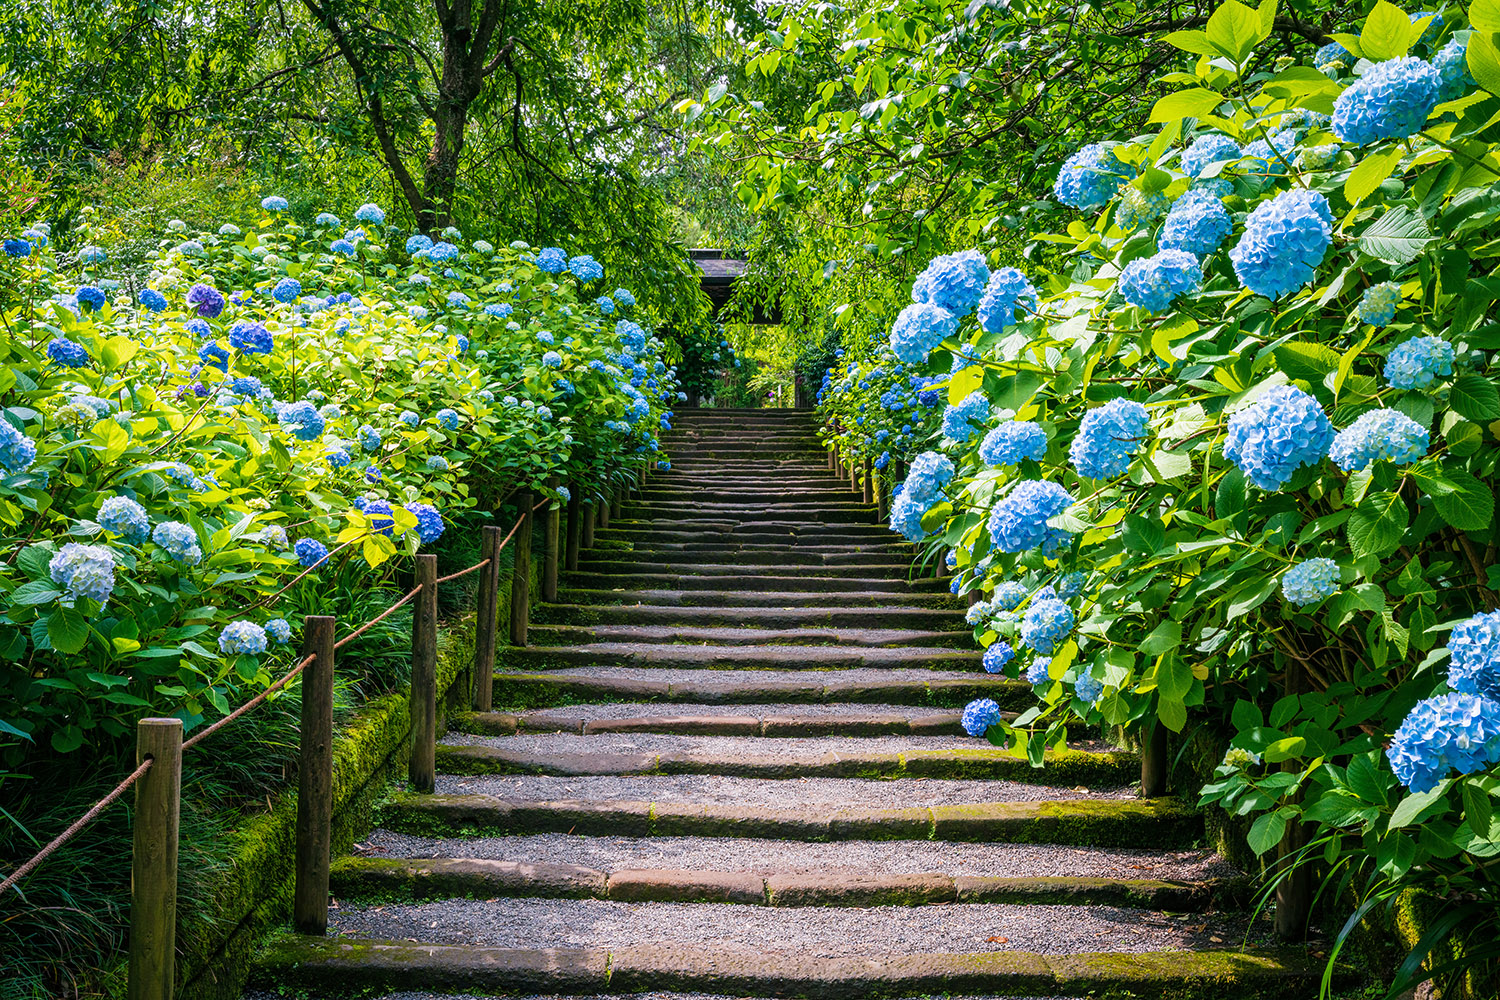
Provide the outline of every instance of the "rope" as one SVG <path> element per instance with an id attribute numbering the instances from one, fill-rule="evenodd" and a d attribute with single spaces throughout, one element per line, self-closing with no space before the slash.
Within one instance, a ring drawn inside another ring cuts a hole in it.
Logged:
<path id="1" fill-rule="evenodd" d="M 334 649 L 338 650 L 380 622 L 411 601 L 421 593 L 422 587 L 419 585 L 390 607 L 370 621 L 366 623 L 344 638 L 335 643 Z"/>
<path id="2" fill-rule="evenodd" d="M 438 585 L 444 583 L 460 578 L 489 565 L 490 559 L 485 559 L 467 568 L 439 578 L 435 581 Z"/>
<path id="3" fill-rule="evenodd" d="M 74 823 L 56 837 L 0 884 L 0 896 L 12 888 L 41 864 L 52 854 L 77 834 L 124 794 L 152 765 L 153 759 L 147 758 L 137 768 Z"/>
<path id="4" fill-rule="evenodd" d="M 314 653 L 305 657 L 283 677 L 246 703 L 184 742 L 182 749 L 186 751 L 265 701 L 274 693 L 279 690 L 300 673 L 316 658 Z"/>

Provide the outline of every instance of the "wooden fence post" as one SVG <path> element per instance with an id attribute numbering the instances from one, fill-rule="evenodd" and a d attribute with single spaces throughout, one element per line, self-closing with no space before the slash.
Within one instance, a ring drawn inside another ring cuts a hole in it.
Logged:
<path id="1" fill-rule="evenodd" d="M 567 525 L 564 567 L 569 573 L 578 571 L 582 532 L 582 506 L 581 489 L 577 481 L 569 484 L 570 496 L 567 507 Z"/>
<path id="2" fill-rule="evenodd" d="M 549 603 L 556 603 L 558 596 L 558 580 L 559 572 L 561 521 L 561 505 L 554 499 L 548 504 L 545 525 L 545 546 L 542 582 L 542 601 Z M 548 481 L 549 488 L 555 490 L 559 484 L 555 478 Z"/>
<path id="3" fill-rule="evenodd" d="M 862 499 L 865 504 L 873 504 L 875 501 L 873 479 L 873 468 L 872 459 L 868 456 L 863 459 L 863 492 Z"/>
<path id="4" fill-rule="evenodd" d="M 422 793 L 433 793 L 435 786 L 437 568 L 437 556 L 430 554 L 417 554 L 415 583 L 422 589 L 415 600 L 413 620 L 410 703 L 412 745 L 409 766 L 409 777 L 413 790 Z"/>
<path id="5" fill-rule="evenodd" d="M 307 616 L 304 622 L 303 654 L 315 657 L 303 671 L 298 793 L 295 833 L 295 873 L 293 919 L 295 929 L 299 934 L 322 936 L 327 932 L 332 805 L 332 723 L 335 670 L 335 618 L 331 616 Z"/>
<path id="6" fill-rule="evenodd" d="M 878 517 L 881 522 L 885 522 L 889 515 L 889 501 L 888 492 L 881 470 L 876 470 L 874 480 L 874 490 Z"/>
<path id="7" fill-rule="evenodd" d="M 584 503 L 581 517 L 582 525 L 581 548 L 586 550 L 593 548 L 597 515 L 595 510 L 596 504 L 591 500 Z"/>
<path id="8" fill-rule="evenodd" d="M 1146 798 L 1156 798 L 1166 795 L 1168 782 L 1168 760 L 1167 727 L 1158 720 L 1154 720 L 1150 725 L 1149 732 L 1143 735 L 1141 750 L 1141 795 Z"/>
<path id="9" fill-rule="evenodd" d="M 136 783 L 133 833 L 132 882 L 129 941 L 128 1000 L 171 1000 L 174 994 L 176 913 L 183 722 L 174 718 L 142 718 L 137 725 L 137 767 L 149 757 L 154 762 Z"/>
<path id="10" fill-rule="evenodd" d="M 610 489 L 606 489 L 600 499 L 598 506 L 598 514 L 597 527 L 600 529 L 607 529 L 609 525 L 611 513 L 611 506 L 613 502 Z"/>
<path id="11" fill-rule="evenodd" d="M 489 561 L 481 571 L 477 588 L 476 613 L 476 631 L 473 703 L 475 711 L 486 712 L 491 711 L 498 605 L 498 588 L 500 575 L 499 558 L 503 535 L 502 529 L 494 525 L 487 525 L 482 528 L 481 558 Z"/>
<path id="12" fill-rule="evenodd" d="M 622 483 L 617 487 L 612 501 L 611 518 L 615 520 L 620 520 L 623 516 L 623 508 L 628 488 L 628 484 Z"/>
<path id="13" fill-rule="evenodd" d="M 533 495 L 529 490 L 518 493 L 518 504 L 521 511 L 521 521 L 515 535 L 515 559 L 511 586 L 510 631 L 511 645 L 526 646 L 529 622 L 530 588 L 531 540 L 533 522 L 532 513 Z"/>

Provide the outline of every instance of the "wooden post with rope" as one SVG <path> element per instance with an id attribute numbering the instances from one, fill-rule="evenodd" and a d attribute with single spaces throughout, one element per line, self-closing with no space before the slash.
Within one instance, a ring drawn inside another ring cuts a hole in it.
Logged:
<path id="1" fill-rule="evenodd" d="M 302 703 L 299 758 L 299 782 L 295 830 L 293 924 L 297 933 L 322 937 L 327 932 L 332 809 L 332 727 L 335 669 L 335 618 L 331 616 L 307 616 L 304 625 L 304 654 L 314 657 L 302 673 Z"/>
<path id="2" fill-rule="evenodd" d="M 564 567 L 566 571 L 576 572 L 578 568 L 583 526 L 582 521 L 583 516 L 582 489 L 576 481 L 569 485 L 570 497 L 567 506 L 567 522 Z"/>
<path id="3" fill-rule="evenodd" d="M 531 548 L 533 520 L 533 495 L 528 489 L 517 493 L 517 502 L 520 513 L 519 525 L 515 535 L 515 559 L 511 584 L 510 631 L 511 644 L 515 646 L 526 646 L 529 622 Z"/>
<path id="4" fill-rule="evenodd" d="M 127 1000 L 173 1000 L 175 976 L 175 943 L 183 724 L 178 718 L 143 718 L 137 725 L 137 767 L 149 758 L 152 763 L 135 785 Z"/>
<path id="5" fill-rule="evenodd" d="M 558 586 L 560 551 L 561 517 L 561 505 L 555 500 L 549 500 L 546 512 L 544 539 L 544 560 L 541 587 L 541 597 L 544 602 L 555 603 L 558 598 Z M 557 490 L 558 481 L 554 478 L 548 481 L 549 490 Z"/>
<path id="6" fill-rule="evenodd" d="M 436 555 L 419 553 L 416 557 L 415 583 L 420 589 L 415 604 L 413 617 L 410 695 L 410 711 L 412 744 L 409 765 L 409 777 L 412 788 L 419 793 L 433 793 L 435 786 L 437 574 L 437 559 Z"/>

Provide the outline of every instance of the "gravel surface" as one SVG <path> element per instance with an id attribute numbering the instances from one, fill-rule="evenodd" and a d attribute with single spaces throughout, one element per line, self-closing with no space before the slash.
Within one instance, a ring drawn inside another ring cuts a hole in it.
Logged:
<path id="1" fill-rule="evenodd" d="M 810 760 L 831 753 L 844 755 L 895 754 L 922 751 L 997 749 L 980 740 L 955 736 L 787 737 L 705 736 L 639 733 L 584 735 L 569 733 L 525 734 L 504 737 L 449 733 L 439 742 L 453 746 L 485 746 L 524 753 L 699 753 L 735 760 L 772 758 Z M 1096 750 L 1105 749 L 1101 743 L 1075 743 L 1077 749 Z"/>
<path id="2" fill-rule="evenodd" d="M 834 907 L 768 908 L 696 903 L 629 903 L 613 901 L 509 898 L 497 901 L 455 899 L 416 904 L 391 904 L 370 908 L 342 908 L 330 914 L 330 931 L 359 937 L 512 948 L 603 947 L 673 943 L 826 957 L 1020 950 L 1053 955 L 1095 951 L 1138 952 L 1222 946 L 1240 942 L 1244 924 L 1221 915 L 1172 915 L 1133 908 L 994 904 L 951 904 L 946 906 L 843 908 Z"/>
<path id="3" fill-rule="evenodd" d="M 762 720 L 771 716 L 865 717 L 879 715 L 913 718 L 950 717 L 956 720 L 961 718 L 961 711 L 934 707 L 856 703 L 764 703 L 742 704 L 658 703 L 638 703 L 620 702 L 577 705 L 524 712 L 524 717 L 530 721 L 551 717 L 563 721 L 583 719 L 587 720 L 624 719 L 641 717 L 734 716 L 750 717 Z"/>
<path id="4" fill-rule="evenodd" d="M 522 775 L 467 776 L 437 775 L 436 791 L 445 794 L 486 794 L 511 799 L 546 801 L 565 799 L 682 803 L 779 808 L 805 808 L 810 806 L 892 808 L 1069 799 L 1134 798 L 1133 789 L 1067 789 L 995 780 L 949 780 L 927 779 L 880 780 L 828 778 L 760 779 L 713 775 L 615 776 L 544 776 Z"/>
<path id="5" fill-rule="evenodd" d="M 360 846 L 360 853 L 375 857 L 408 858 L 451 857 L 578 865 L 606 872 L 635 868 L 772 873 L 852 868 L 874 875 L 939 872 L 953 876 L 1030 877 L 1066 876 L 1195 881 L 1236 876 L 1240 872 L 1210 851 L 1197 850 L 1160 852 L 1134 849 L 1096 849 L 1040 844 L 845 841 L 818 843 L 740 838 L 662 837 L 645 838 L 576 836 L 561 833 L 472 839 L 419 837 L 377 829 Z"/>
<path id="6" fill-rule="evenodd" d="M 681 683 L 690 682 L 721 687 L 750 688 L 773 682 L 797 682 L 810 685 L 823 685 L 829 683 L 872 683 L 884 681 L 926 682 L 946 679 L 972 682 L 990 676 L 980 671 L 951 671 L 915 668 L 856 667 L 839 669 L 785 670 L 763 669 L 737 671 L 717 669 L 691 669 L 613 666 L 589 666 L 550 669 L 543 672 L 549 677 L 603 678 Z M 539 671 L 500 671 L 495 672 L 498 678 L 517 673 L 531 675 Z"/>
<path id="7" fill-rule="evenodd" d="M 737 998 L 721 995 L 670 993 L 652 991 L 648 993 L 600 995 L 592 995 L 586 998 L 581 997 L 535 996 L 519 998 L 507 997 L 506 1000 L 750 1000 L 750 998 Z M 370 1000 L 494 1000 L 494 998 L 471 995 L 459 995 L 409 992 L 371 995 Z M 271 991 L 251 991 L 243 994 L 241 1000 L 287 1000 L 288 994 Z M 987 996 L 957 998 L 953 1000 L 1066 1000 L 1066 998 L 1031 998 Z M 929 996 L 907 1000 L 930 1000 Z"/>

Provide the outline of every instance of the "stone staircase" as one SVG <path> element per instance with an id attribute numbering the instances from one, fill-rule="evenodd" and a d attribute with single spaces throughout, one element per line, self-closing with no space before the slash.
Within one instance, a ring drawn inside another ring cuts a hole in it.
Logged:
<path id="1" fill-rule="evenodd" d="M 461 718 L 439 747 L 437 795 L 395 794 L 359 854 L 334 861 L 331 937 L 273 939 L 255 964 L 257 988 L 413 998 L 434 995 L 620 995 L 890 997 L 938 994 L 970 997 L 1313 998 L 1316 968 L 1300 950 L 1240 947 L 1266 937 L 1243 913 L 1247 880 L 1202 845 L 1202 820 L 1181 802 L 1137 797 L 1138 760 L 1097 740 L 1079 739 L 1040 770 L 961 731 L 962 705 L 984 695 L 1015 711 L 1034 702 L 1025 684 L 984 674 L 961 610 L 943 581 L 913 577 L 911 548 L 877 523 L 876 512 L 830 475 L 808 411 L 696 410 L 679 413 L 669 444 L 674 469 L 655 476 L 565 578 L 559 603 L 538 609 L 529 647 L 504 650 L 493 697 L 505 710 Z"/>

